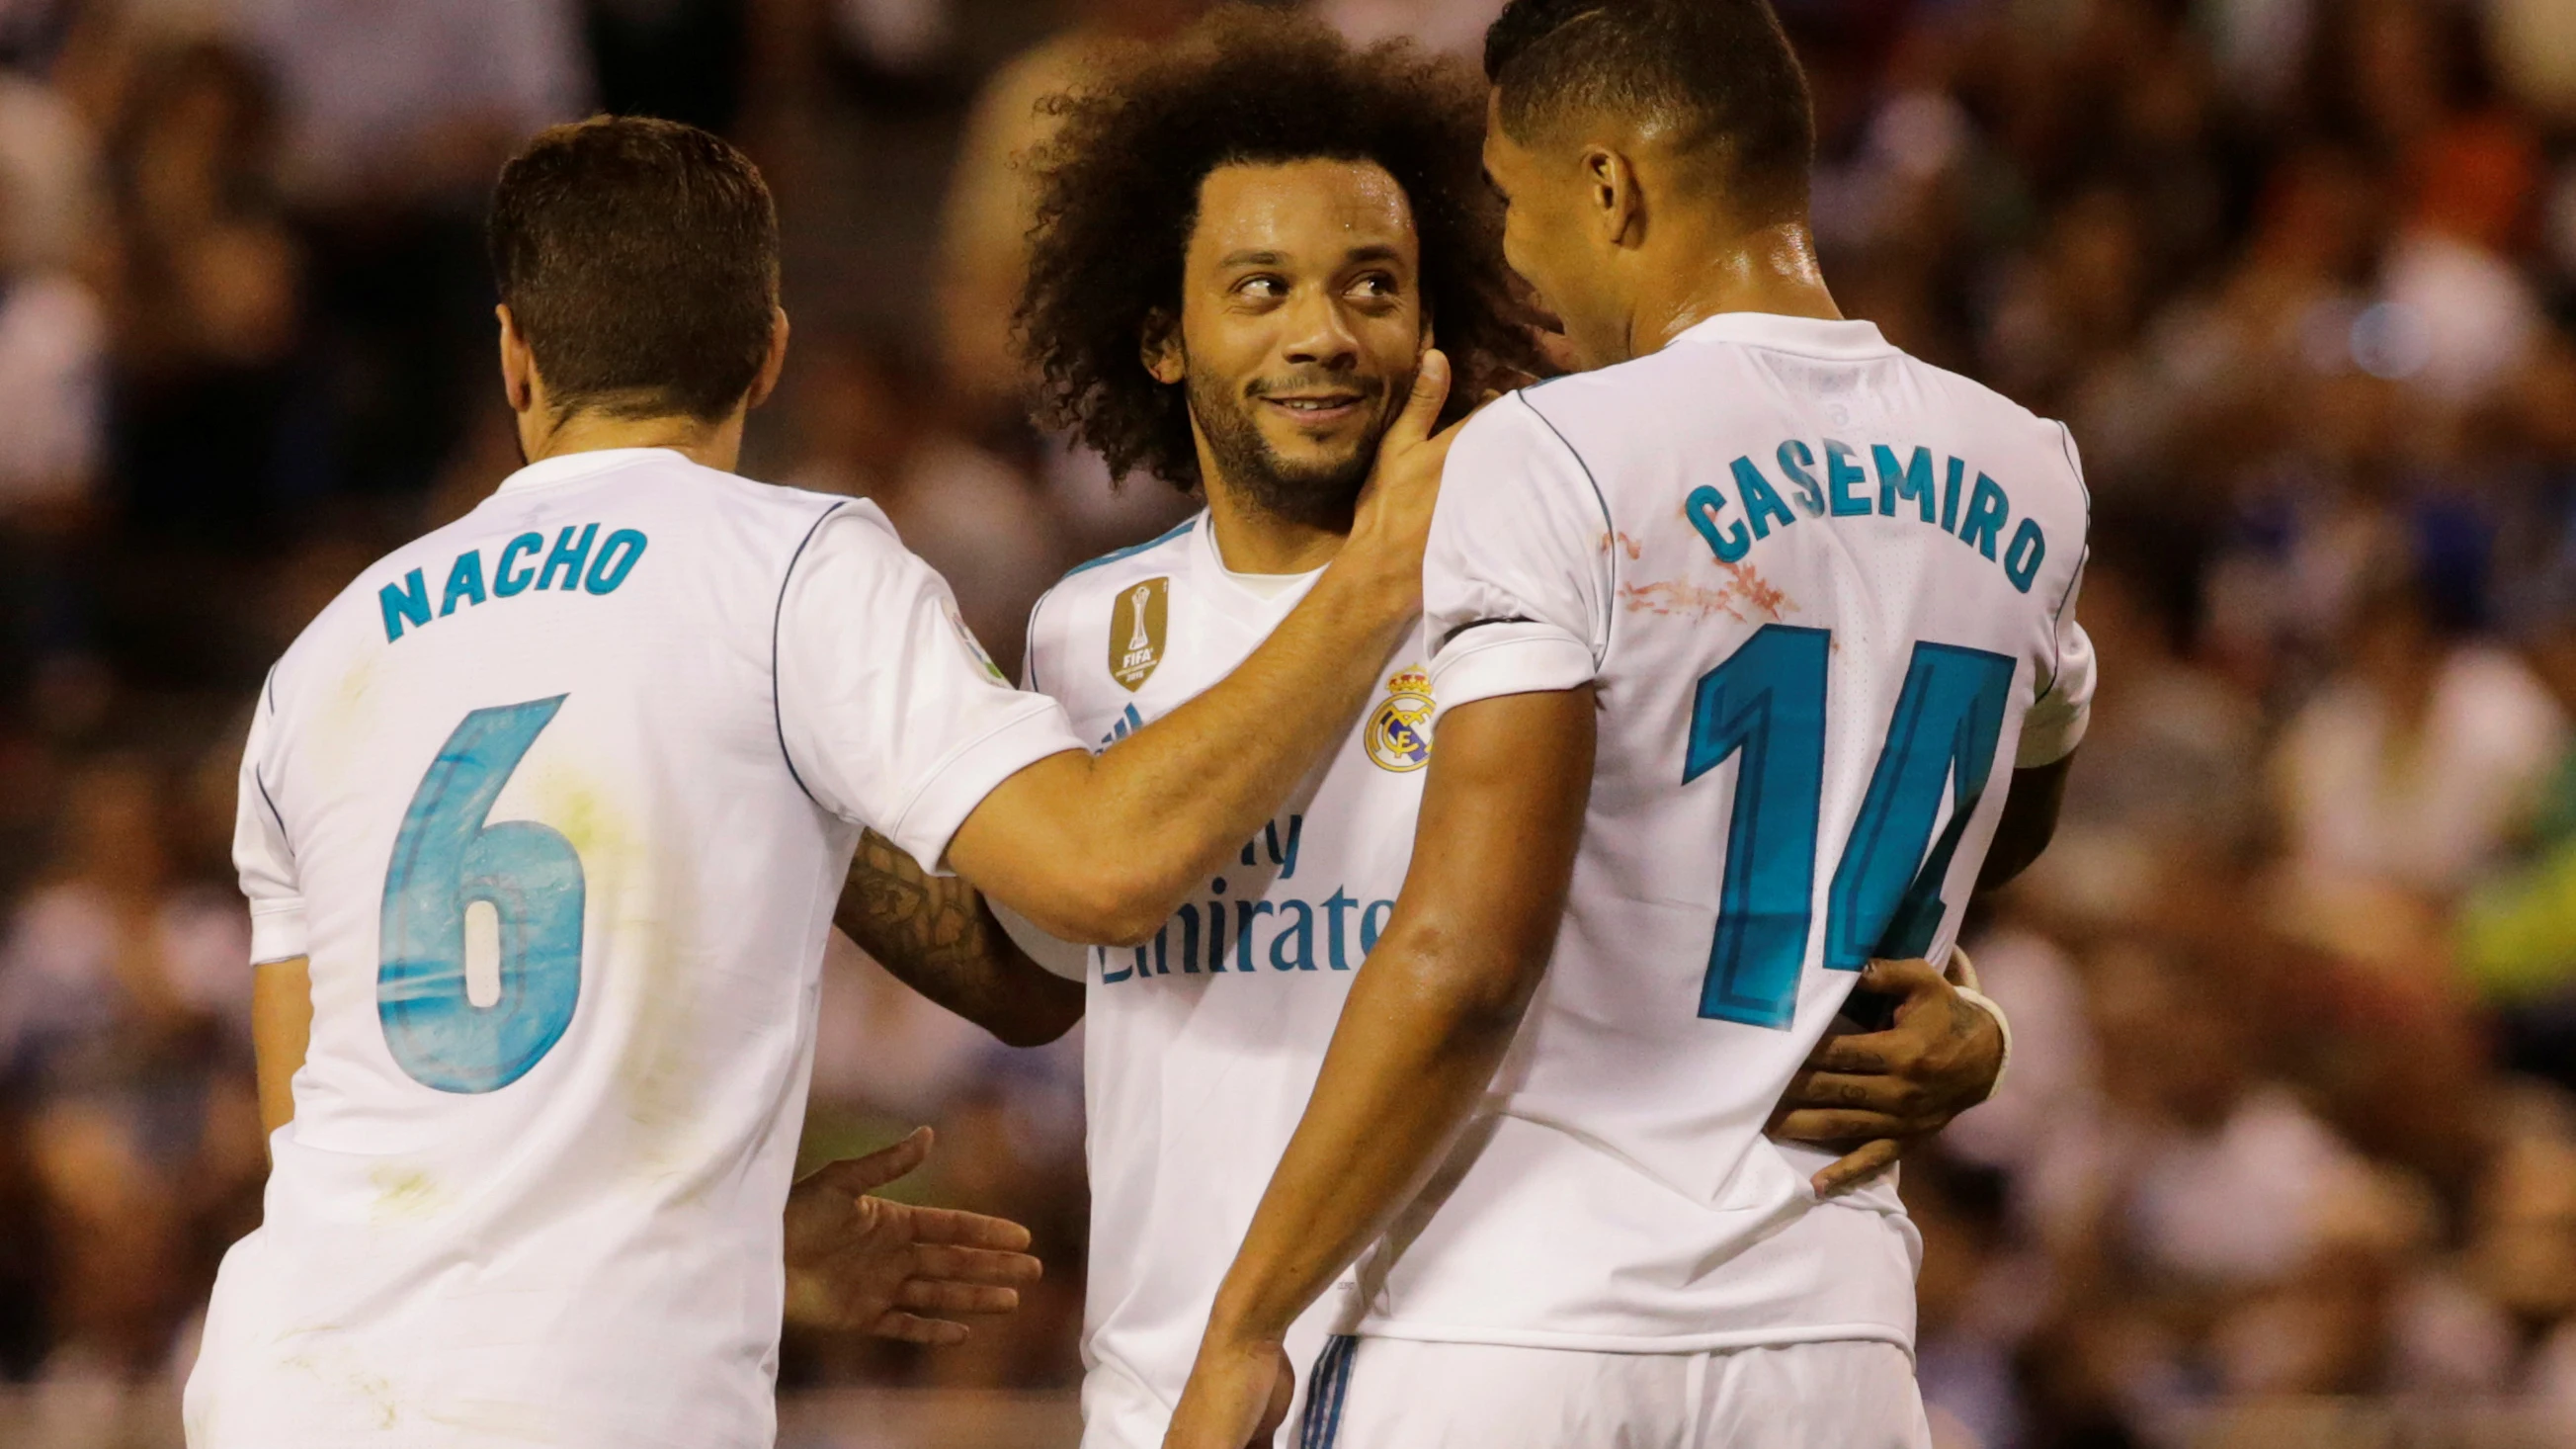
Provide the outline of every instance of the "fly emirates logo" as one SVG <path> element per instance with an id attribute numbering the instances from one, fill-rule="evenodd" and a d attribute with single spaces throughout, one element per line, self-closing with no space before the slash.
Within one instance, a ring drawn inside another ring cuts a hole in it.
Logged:
<path id="1" fill-rule="evenodd" d="M 1274 820 L 1240 852 L 1241 871 L 1208 879 L 1201 899 L 1182 904 L 1150 944 L 1132 948 L 1102 948 L 1103 985 L 1113 985 L 1143 977 L 1353 970 L 1366 958 L 1393 913 L 1395 901 L 1352 896 L 1345 885 L 1297 882 L 1298 851 L 1304 816 L 1291 813 L 1284 822 Z"/>

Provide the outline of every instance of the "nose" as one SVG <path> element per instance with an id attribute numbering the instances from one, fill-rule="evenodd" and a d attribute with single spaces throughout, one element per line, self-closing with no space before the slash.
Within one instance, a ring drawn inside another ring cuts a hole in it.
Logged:
<path id="1" fill-rule="evenodd" d="M 1359 354 L 1358 341 L 1338 297 L 1326 288 L 1306 288 L 1292 300 L 1283 358 L 1292 365 L 1315 367 L 1334 372 L 1347 371 L 1356 366 Z"/>

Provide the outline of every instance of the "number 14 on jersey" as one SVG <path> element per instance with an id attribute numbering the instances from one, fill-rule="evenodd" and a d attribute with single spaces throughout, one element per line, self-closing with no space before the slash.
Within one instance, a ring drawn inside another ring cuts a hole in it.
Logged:
<path id="1" fill-rule="evenodd" d="M 1767 624 L 1696 684 L 1683 784 L 1739 755 L 1717 922 L 1699 1008 L 1702 1017 L 1782 1030 L 1791 1027 L 1812 918 L 1823 776 L 1830 633 L 1816 628 Z M 1939 895 L 1961 838 L 1989 782 L 2015 665 L 2006 655 L 1918 641 L 1873 776 L 1830 886 L 1824 953 L 1827 968 L 1858 972 L 1871 957 L 1918 957 L 1929 947 L 1946 907 Z M 1933 839 L 1945 792 L 1956 800 L 1948 822 Z"/>

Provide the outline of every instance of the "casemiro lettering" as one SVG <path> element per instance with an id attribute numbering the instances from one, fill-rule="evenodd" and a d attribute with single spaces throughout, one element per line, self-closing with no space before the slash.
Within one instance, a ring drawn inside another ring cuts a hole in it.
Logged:
<path id="1" fill-rule="evenodd" d="M 1749 454 L 1729 463 L 1732 488 L 1703 484 L 1685 499 L 1684 515 L 1721 563 L 1737 563 L 1775 532 L 1818 517 L 1898 516 L 1940 530 L 1999 566 L 2016 591 L 2029 592 L 2047 552 L 2045 531 L 2034 517 L 2014 520 L 2006 488 L 1959 457 L 1944 457 L 1937 466 L 1928 447 L 1878 443 L 1860 447 L 1837 439 L 1788 439 L 1772 450 L 1769 473 Z"/>

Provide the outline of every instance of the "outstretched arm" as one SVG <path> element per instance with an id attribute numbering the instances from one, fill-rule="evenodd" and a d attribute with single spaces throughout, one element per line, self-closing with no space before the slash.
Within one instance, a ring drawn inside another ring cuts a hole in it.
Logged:
<path id="1" fill-rule="evenodd" d="M 885 837 L 870 829 L 855 854 L 835 914 L 835 924 L 886 970 L 928 999 L 981 1026 L 1009 1046 L 1036 1046 L 1059 1038 L 1084 1014 L 1084 984 L 1055 975 L 1037 964 L 1009 937 L 978 890 L 962 877 L 932 875 Z"/>
<path id="2" fill-rule="evenodd" d="M 1287 1369 L 1280 1345 L 1288 1326 L 1418 1192 L 1489 1085 L 1552 954 L 1593 776 L 1594 691 L 1574 690 L 1501 696 L 1459 706 L 1442 718 L 1409 870 L 1391 925 L 1354 983 L 1312 1097 L 1216 1300 L 1191 1381 L 1174 1418 L 1166 1449 L 1242 1449 L 1285 1411 Z"/>

